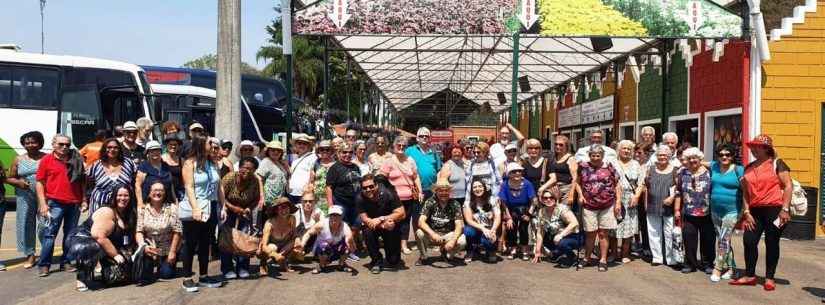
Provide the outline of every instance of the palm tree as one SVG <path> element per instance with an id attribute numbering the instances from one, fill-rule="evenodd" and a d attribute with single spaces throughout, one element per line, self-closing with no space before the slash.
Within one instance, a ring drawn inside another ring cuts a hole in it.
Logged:
<path id="1" fill-rule="evenodd" d="M 318 89 L 321 82 L 323 71 L 323 50 L 318 44 L 304 37 L 293 37 L 293 81 L 294 85 L 293 90 L 295 96 L 302 99 L 306 102 L 311 104 L 317 100 L 319 94 Z M 283 53 L 282 46 L 282 34 L 281 30 L 282 24 L 280 19 L 275 19 L 266 29 L 271 36 L 268 40 L 268 44 L 261 47 L 256 54 L 256 60 L 268 60 L 269 62 L 263 70 L 263 74 L 269 76 L 278 76 L 285 71 L 286 63 Z M 279 12 L 280 8 L 274 8 Z"/>

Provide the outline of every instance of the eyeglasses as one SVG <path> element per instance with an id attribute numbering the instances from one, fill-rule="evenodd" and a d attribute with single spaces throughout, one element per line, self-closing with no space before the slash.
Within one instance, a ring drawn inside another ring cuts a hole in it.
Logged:
<path id="1" fill-rule="evenodd" d="M 551 200 L 555 198 L 551 196 L 550 196 L 544 196 L 543 195 L 542 200 Z"/>
<path id="2" fill-rule="evenodd" d="M 366 185 L 361 187 L 366 191 L 369 191 L 375 189 L 376 187 L 376 185 L 372 184 L 374 185 Z"/>
<path id="3" fill-rule="evenodd" d="M 341 151 L 341 154 L 351 154 L 354 152 L 350 150 L 351 151 Z"/>
<path id="4" fill-rule="evenodd" d="M 119 150 L 119 147 L 117 146 L 107 146 L 106 149 L 109 150 Z"/>
<path id="5" fill-rule="evenodd" d="M 555 143 L 554 146 L 564 146 L 567 144 L 563 143 Z"/>
<path id="6" fill-rule="evenodd" d="M 480 154 L 483 153 L 479 150 L 472 151 L 476 154 Z"/>
<path id="7" fill-rule="evenodd" d="M 313 203 L 316 201 L 314 200 L 303 200 L 300 202 L 305 203 Z"/>
<path id="8" fill-rule="evenodd" d="M 730 153 L 720 153 L 718 154 L 719 158 L 725 158 L 732 157 L 732 154 Z"/>
<path id="9" fill-rule="evenodd" d="M 57 145 L 59 147 L 69 147 L 70 145 L 70 143 L 55 143 L 55 145 Z"/>
<path id="10" fill-rule="evenodd" d="M 428 135 L 418 135 L 418 138 L 430 138 L 430 136 Z"/>
<path id="11" fill-rule="evenodd" d="M 534 147 L 529 147 L 526 149 L 541 149 L 541 147 L 537 147 L 533 146 Z"/>
<path id="12" fill-rule="evenodd" d="M 510 149 L 512 150 L 507 150 L 504 152 L 509 153 L 514 153 L 518 151 L 515 149 Z"/>

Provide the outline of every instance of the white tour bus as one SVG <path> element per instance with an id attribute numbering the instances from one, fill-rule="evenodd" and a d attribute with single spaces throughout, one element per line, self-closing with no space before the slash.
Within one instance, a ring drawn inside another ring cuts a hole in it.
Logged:
<path id="1" fill-rule="evenodd" d="M 152 109 L 151 91 L 143 71 L 139 66 L 121 62 L 91 58 L 19 52 L 15 46 L 0 46 L 0 132 L 0 161 L 9 166 L 15 155 L 25 152 L 18 138 L 27 131 L 39 131 L 44 134 L 46 151 L 51 149 L 50 140 L 58 132 L 72 137 L 74 147 L 81 147 L 93 139 L 96 130 L 101 129 L 113 130 L 115 126 L 144 117 L 151 118 Z"/>

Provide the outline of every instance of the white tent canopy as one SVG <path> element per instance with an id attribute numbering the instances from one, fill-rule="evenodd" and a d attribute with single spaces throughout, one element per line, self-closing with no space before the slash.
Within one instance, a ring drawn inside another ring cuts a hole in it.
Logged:
<path id="1" fill-rule="evenodd" d="M 335 35 L 335 39 L 340 49 L 345 50 L 366 73 L 386 98 L 399 110 L 416 103 L 438 92 L 449 89 L 479 104 L 487 102 L 497 111 L 509 106 L 511 96 L 513 36 L 446 35 L 391 36 L 387 35 Z M 574 79 L 588 72 L 595 71 L 615 60 L 635 52 L 645 52 L 652 47 L 655 39 L 641 38 L 612 38 L 613 47 L 601 52 L 594 51 L 589 37 L 546 37 L 522 33 L 520 39 L 519 76 L 527 76 L 532 87 L 531 92 L 517 94 L 521 102 L 546 90 Z M 500 105 L 497 98 L 499 92 L 505 93 L 508 101 L 506 105 Z"/>

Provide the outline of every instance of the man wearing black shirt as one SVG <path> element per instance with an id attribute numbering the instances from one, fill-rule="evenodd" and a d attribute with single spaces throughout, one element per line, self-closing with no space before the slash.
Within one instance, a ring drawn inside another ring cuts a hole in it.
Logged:
<path id="1" fill-rule="evenodd" d="M 364 225 L 364 237 L 371 260 L 371 272 L 378 275 L 383 269 L 384 265 L 392 267 L 400 267 L 402 262 L 400 257 L 401 239 L 399 221 L 405 218 L 404 211 L 397 194 L 381 185 L 376 184 L 371 174 L 366 174 L 360 181 L 361 192 L 355 199 L 356 208 L 361 221 Z M 383 239 L 387 259 L 385 262 L 380 251 L 379 237 Z"/>

